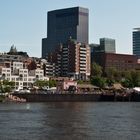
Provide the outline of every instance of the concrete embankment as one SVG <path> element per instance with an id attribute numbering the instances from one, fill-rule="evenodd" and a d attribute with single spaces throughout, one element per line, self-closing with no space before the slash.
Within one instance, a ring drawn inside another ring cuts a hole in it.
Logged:
<path id="1" fill-rule="evenodd" d="M 66 94 L 52 94 L 36 93 L 14 93 L 13 95 L 18 97 L 21 98 L 26 99 L 27 102 L 82 102 L 99 101 L 109 101 L 114 102 L 112 101 L 127 102 L 136 102 L 134 101 L 140 102 L 140 94 L 132 94 L 125 96 L 121 95 L 109 94 L 74 94 L 70 93 Z"/>
<path id="2" fill-rule="evenodd" d="M 33 94 L 29 93 L 31 94 L 12 94 L 20 98 L 22 98 L 26 99 L 27 102 L 73 102 L 77 101 L 79 102 L 94 101 L 101 101 L 101 95 L 99 94 L 35 94 L 31 93 Z"/>

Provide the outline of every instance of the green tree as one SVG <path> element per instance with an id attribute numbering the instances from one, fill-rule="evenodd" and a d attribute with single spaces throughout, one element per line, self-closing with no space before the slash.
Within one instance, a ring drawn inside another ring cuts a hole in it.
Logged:
<path id="1" fill-rule="evenodd" d="M 123 79 L 125 80 L 121 81 L 121 84 L 125 87 L 130 88 L 128 87 L 133 87 L 130 85 L 130 81 L 127 79 Z"/>
<path id="2" fill-rule="evenodd" d="M 106 83 L 107 81 L 108 86 L 112 86 L 116 81 L 118 81 L 119 78 L 118 77 L 119 75 L 116 69 L 117 68 L 112 67 L 108 67 L 110 68 L 107 68 L 106 73 L 107 78 Z"/>
<path id="3" fill-rule="evenodd" d="M 140 86 L 140 72 L 138 71 L 132 70 L 130 71 L 126 71 L 125 74 L 124 79 L 122 81 L 122 85 L 126 87 L 135 87 Z"/>
<path id="4" fill-rule="evenodd" d="M 110 68 L 107 68 L 106 73 L 108 79 L 116 80 L 115 79 L 116 75 L 117 77 L 117 72 L 116 68 L 112 67 L 108 67 Z"/>
<path id="5" fill-rule="evenodd" d="M 14 89 L 15 82 L 6 80 L 4 80 L 0 82 L 0 88 L 1 92 L 9 92 L 13 89 Z"/>
<path id="6" fill-rule="evenodd" d="M 106 79 L 106 83 L 108 86 L 112 86 L 115 82 L 115 80 L 113 79 L 108 78 Z"/>
<path id="7" fill-rule="evenodd" d="M 101 88 L 105 87 L 105 79 L 103 77 L 97 76 L 93 76 L 91 79 L 91 84 L 92 84 Z"/>
<path id="8" fill-rule="evenodd" d="M 80 84 L 84 84 L 84 81 L 80 80 L 79 79 L 77 83 Z"/>
<path id="9" fill-rule="evenodd" d="M 49 80 L 49 87 L 56 87 L 56 81 L 54 80 Z"/>
<path id="10" fill-rule="evenodd" d="M 44 80 L 36 80 L 34 84 L 36 86 L 40 88 L 45 87 L 43 86 L 48 86 L 49 84 L 49 82 Z"/>
<path id="11" fill-rule="evenodd" d="M 101 76 L 103 72 L 102 71 L 102 67 L 96 63 L 94 62 L 91 67 L 91 78 L 92 76 L 96 76 L 100 77 Z"/>

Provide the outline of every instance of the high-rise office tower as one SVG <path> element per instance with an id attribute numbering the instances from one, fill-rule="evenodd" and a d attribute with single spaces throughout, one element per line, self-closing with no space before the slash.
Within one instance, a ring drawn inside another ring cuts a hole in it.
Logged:
<path id="1" fill-rule="evenodd" d="M 42 57 L 46 57 L 47 55 L 48 54 L 53 52 L 57 46 L 59 46 L 62 42 L 62 44 L 67 42 L 66 41 L 70 38 L 71 38 L 75 39 L 78 42 L 88 44 L 88 9 L 80 7 L 72 7 L 74 8 L 70 8 L 64 9 L 56 10 L 48 12 L 47 25 L 47 38 L 43 38 L 42 41 Z"/>
<path id="2" fill-rule="evenodd" d="M 114 39 L 106 38 L 101 38 L 100 41 L 100 52 L 111 53 L 115 53 L 116 52 L 115 45 L 115 40 Z"/>
<path id="3" fill-rule="evenodd" d="M 90 44 L 91 52 L 91 61 L 93 64 L 94 60 L 95 57 L 93 56 L 96 54 L 97 57 L 99 52 L 100 55 L 101 52 L 106 53 L 116 53 L 116 50 L 115 39 L 107 38 L 100 38 L 100 44 Z"/>
<path id="4" fill-rule="evenodd" d="M 139 59 L 140 57 L 140 28 L 134 28 L 133 35 L 133 54 L 137 56 Z"/>

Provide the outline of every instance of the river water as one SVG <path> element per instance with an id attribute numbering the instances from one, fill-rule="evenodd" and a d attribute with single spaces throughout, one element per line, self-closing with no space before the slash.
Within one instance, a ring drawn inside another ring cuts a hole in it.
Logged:
<path id="1" fill-rule="evenodd" d="M 140 103 L 136 103 L 104 102 L 85 102 L 77 103 L 79 102 L 62 103 L 56 102 L 58 103 L 0 103 L 0 140 L 140 140 Z"/>

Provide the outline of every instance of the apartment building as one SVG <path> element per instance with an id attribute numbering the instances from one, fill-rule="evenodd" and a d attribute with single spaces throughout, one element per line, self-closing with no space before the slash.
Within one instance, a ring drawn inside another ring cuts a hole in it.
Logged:
<path id="1" fill-rule="evenodd" d="M 19 62 L 21 63 L 17 62 L 14 62 L 13 65 L 13 67 L 9 68 L 1 68 L 0 72 L 0 76 L 1 80 L 5 80 L 4 79 L 6 80 L 15 82 L 15 89 L 19 87 L 22 88 L 24 88 L 31 87 L 33 83 L 37 80 L 47 80 L 48 82 L 49 78 L 46 76 L 44 76 L 44 71 L 41 69 L 29 70 L 31 71 L 27 70 L 29 69 L 23 68 L 23 63 Z"/>
<path id="2" fill-rule="evenodd" d="M 58 57 L 57 58 L 55 63 L 57 64 L 59 71 L 60 75 L 58 76 L 72 77 L 77 80 L 87 80 L 89 78 L 90 74 L 90 48 L 89 46 L 85 44 L 79 43 L 76 41 L 70 38 L 65 44 L 61 44 L 60 47 L 59 51 L 57 51 L 58 53 L 55 52 L 55 56 L 53 57 Z"/>

